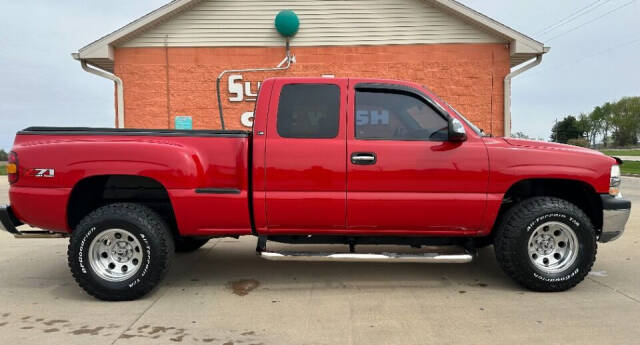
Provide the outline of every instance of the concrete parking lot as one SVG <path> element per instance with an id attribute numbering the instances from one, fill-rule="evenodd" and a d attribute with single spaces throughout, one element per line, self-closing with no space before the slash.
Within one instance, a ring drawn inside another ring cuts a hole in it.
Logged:
<path id="1" fill-rule="evenodd" d="M 482 250 L 478 259 L 471 264 L 457 265 L 268 262 L 254 255 L 255 239 L 249 237 L 238 240 L 225 239 L 212 241 L 199 251 L 177 256 L 166 280 L 152 293 L 139 301 L 111 303 L 98 301 L 85 294 L 72 279 L 66 264 L 67 239 L 15 239 L 5 233 L 0 234 L 0 344 L 166 344 L 177 343 L 228 344 L 458 344 L 639 344 L 640 335 L 640 179 L 623 177 L 623 193 L 636 204 L 624 236 L 618 241 L 600 246 L 596 263 L 589 277 L 574 289 L 561 293 L 533 293 L 520 288 L 502 273 L 495 260 L 492 248 Z M 8 186 L 4 177 L 0 177 L 0 203 L 6 203 Z"/>

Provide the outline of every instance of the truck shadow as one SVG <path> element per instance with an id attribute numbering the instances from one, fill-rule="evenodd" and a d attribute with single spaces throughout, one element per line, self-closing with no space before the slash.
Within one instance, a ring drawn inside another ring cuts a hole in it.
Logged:
<path id="1" fill-rule="evenodd" d="M 208 244 L 194 253 L 177 253 L 165 279 L 159 286 L 142 300 L 157 298 L 166 289 L 176 289 L 197 294 L 203 291 L 246 296 L 262 291 L 279 292 L 300 291 L 312 288 L 316 291 L 343 289 L 362 291 L 373 291 L 416 288 L 429 289 L 433 292 L 457 293 L 462 294 L 474 292 L 507 291 L 521 294 L 525 290 L 514 283 L 503 273 L 496 262 L 492 247 L 481 249 L 478 257 L 472 263 L 464 264 L 365 263 L 331 262 L 277 262 L 261 259 L 255 253 L 253 241 L 243 240 L 221 240 Z M 97 301 L 79 288 L 74 282 L 65 265 L 56 263 L 56 268 L 41 266 L 48 273 L 44 274 L 52 279 L 55 274 L 56 287 L 50 291 L 54 299 Z M 37 276 L 37 271 L 31 274 Z"/>
<path id="2" fill-rule="evenodd" d="M 177 255 L 172 268 L 164 284 L 176 288 L 184 289 L 196 286 L 209 286 L 213 289 L 223 289 L 230 293 L 234 292 L 234 283 L 258 284 L 257 290 L 282 291 L 304 289 L 313 286 L 314 291 L 325 289 L 345 289 L 372 290 L 406 288 L 420 288 L 452 290 L 464 293 L 473 289 L 522 291 L 522 289 L 511 281 L 500 269 L 495 259 L 492 246 L 481 250 L 478 258 L 470 264 L 357 263 L 337 262 L 275 262 L 262 259 L 255 255 L 253 248 L 242 241 L 235 243 L 228 241 L 222 241 L 213 246 L 209 244 L 197 252 Z"/>

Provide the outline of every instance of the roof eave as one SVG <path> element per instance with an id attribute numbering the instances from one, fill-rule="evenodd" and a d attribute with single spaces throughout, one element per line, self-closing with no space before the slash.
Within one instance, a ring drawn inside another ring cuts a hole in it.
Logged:
<path id="1" fill-rule="evenodd" d="M 165 20 L 189 7 L 201 2 L 203 0 L 175 0 L 151 12 L 79 49 L 77 53 L 77 59 L 95 61 L 98 65 L 114 61 L 114 46 L 119 42 L 124 41 L 160 21 Z M 548 52 L 549 48 L 541 43 L 454 0 L 425 0 L 454 15 L 474 25 L 478 25 L 485 30 L 505 39 L 510 45 L 510 55 L 512 59 L 512 66 L 520 64 L 523 58 L 533 57 Z"/>
<path id="2" fill-rule="evenodd" d="M 113 60 L 113 45 L 119 41 L 125 40 L 129 37 L 155 23 L 201 1 L 202 0 L 175 0 L 151 12 L 85 46 L 79 49 L 77 53 L 80 59 L 106 59 Z"/>
<path id="3" fill-rule="evenodd" d="M 530 55 L 535 56 L 546 53 L 549 49 L 545 50 L 544 44 L 513 29 L 499 22 L 458 2 L 454 0 L 427 0 L 446 11 L 461 18 L 462 19 L 480 26 L 490 32 L 503 38 L 510 43 L 510 52 L 511 56 L 518 55 Z"/>

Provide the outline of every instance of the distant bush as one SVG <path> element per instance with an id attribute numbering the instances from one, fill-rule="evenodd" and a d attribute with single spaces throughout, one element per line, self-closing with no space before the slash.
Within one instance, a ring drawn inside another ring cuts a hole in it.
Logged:
<path id="1" fill-rule="evenodd" d="M 569 139 L 567 142 L 567 144 L 575 146 L 583 147 L 587 148 L 591 145 L 589 145 L 589 141 L 583 138 L 575 138 L 573 139 Z"/>

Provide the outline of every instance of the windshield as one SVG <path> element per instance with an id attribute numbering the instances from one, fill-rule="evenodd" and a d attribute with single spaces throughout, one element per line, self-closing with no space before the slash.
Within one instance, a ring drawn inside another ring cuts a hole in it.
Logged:
<path id="1" fill-rule="evenodd" d="M 445 104 L 457 114 L 475 133 L 481 136 L 491 136 L 487 134 L 481 129 L 475 125 L 465 117 L 452 106 L 437 96 L 435 93 L 425 86 L 424 87 L 431 93 L 431 97 L 435 98 L 439 101 Z"/>
<path id="2" fill-rule="evenodd" d="M 454 108 L 454 107 L 448 104 L 447 105 L 469 126 L 470 127 L 471 127 L 474 132 L 479 135 L 484 136 L 488 136 L 484 131 L 475 125 L 471 122 Z"/>

